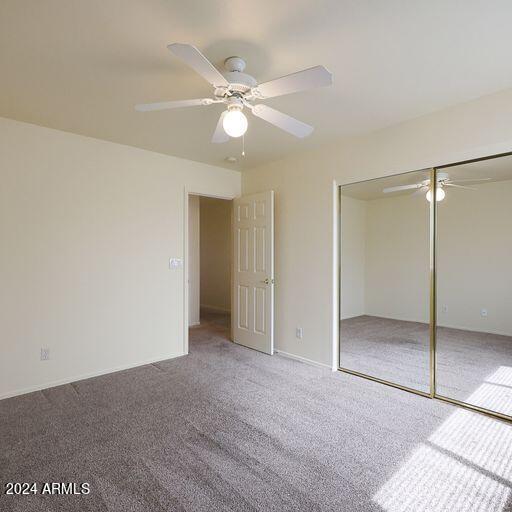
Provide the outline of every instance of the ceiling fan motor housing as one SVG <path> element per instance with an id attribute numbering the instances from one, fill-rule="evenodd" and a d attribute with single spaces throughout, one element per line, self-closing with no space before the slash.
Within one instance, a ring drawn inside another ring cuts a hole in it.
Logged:
<path id="1" fill-rule="evenodd" d="M 227 58 L 224 62 L 224 66 L 226 70 L 223 74 L 226 79 L 230 84 L 230 89 L 237 92 L 244 93 L 248 92 L 252 88 L 256 86 L 257 82 L 255 78 L 248 74 L 243 72 L 246 66 L 245 61 L 239 57 L 234 56 Z"/>

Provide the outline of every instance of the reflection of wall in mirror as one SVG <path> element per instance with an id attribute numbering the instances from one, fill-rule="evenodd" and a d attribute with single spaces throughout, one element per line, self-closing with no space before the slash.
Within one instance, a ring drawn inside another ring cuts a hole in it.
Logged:
<path id="1" fill-rule="evenodd" d="M 512 180 L 471 185 L 476 191 L 449 189 L 444 201 L 438 205 L 438 324 L 443 326 L 501 334 L 512 335 L 512 212 Z M 342 196 L 342 319 L 363 314 L 412 321 L 429 322 L 429 230 L 428 203 L 422 195 L 406 195 L 364 201 L 346 196 Z"/>

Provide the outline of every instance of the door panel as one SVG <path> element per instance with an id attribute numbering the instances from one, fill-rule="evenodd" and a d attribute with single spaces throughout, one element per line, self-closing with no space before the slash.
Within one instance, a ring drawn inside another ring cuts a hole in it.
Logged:
<path id="1" fill-rule="evenodd" d="M 243 329 L 247 330 L 249 327 L 248 317 L 249 305 L 249 288 L 246 286 L 238 286 L 238 300 L 237 309 L 239 313 L 237 316 L 238 317 L 238 321 L 237 325 L 239 329 Z"/>
<path id="2" fill-rule="evenodd" d="M 235 234 L 233 249 L 235 254 L 233 259 L 236 263 L 233 280 L 235 302 L 233 312 L 233 337 L 235 342 L 240 344 L 269 354 L 273 354 L 273 318 L 274 296 L 274 196 L 273 191 L 270 191 L 243 197 L 235 200 L 234 230 Z"/>
<path id="3" fill-rule="evenodd" d="M 249 232 L 248 228 L 237 229 L 238 256 L 237 260 L 238 262 L 238 272 L 247 272 L 249 269 L 249 256 L 250 252 L 249 247 Z"/>
<path id="4" fill-rule="evenodd" d="M 255 263 L 255 272 L 266 272 L 265 249 L 265 227 L 254 227 Z"/>
<path id="5" fill-rule="evenodd" d="M 251 206 L 247 203 L 243 204 L 238 205 L 237 210 L 238 214 L 237 219 L 239 221 L 244 220 L 248 220 L 249 218 L 249 206 Z"/>
<path id="6" fill-rule="evenodd" d="M 266 292 L 266 288 L 256 287 L 254 291 L 255 295 L 254 301 L 255 309 L 254 317 L 255 319 L 255 332 L 265 335 L 265 312 Z"/>

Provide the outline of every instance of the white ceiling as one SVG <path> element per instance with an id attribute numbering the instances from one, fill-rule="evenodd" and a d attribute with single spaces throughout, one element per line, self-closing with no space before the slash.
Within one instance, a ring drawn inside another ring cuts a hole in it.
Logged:
<path id="1" fill-rule="evenodd" d="M 345 136 L 371 131 L 512 86 L 512 68 L 509 64 L 512 45 L 512 3 L 508 0 L 415 0 L 249 1 L 195 0 L 1 0 L 0 5 L 0 116 L 3 116 L 240 170 Z M 317 127 L 310 139 L 298 140 L 252 116 L 246 138 L 246 159 L 234 165 L 226 162 L 224 157 L 241 154 L 240 139 L 218 146 L 209 142 L 222 107 L 218 105 L 142 114 L 132 110 L 135 103 L 203 97 L 211 93 L 207 83 L 168 52 L 167 43 L 184 42 L 194 44 L 219 67 L 227 56 L 238 55 L 247 60 L 247 71 L 261 82 L 318 64 L 323 64 L 334 73 L 335 86 L 267 100 L 268 104 Z"/>

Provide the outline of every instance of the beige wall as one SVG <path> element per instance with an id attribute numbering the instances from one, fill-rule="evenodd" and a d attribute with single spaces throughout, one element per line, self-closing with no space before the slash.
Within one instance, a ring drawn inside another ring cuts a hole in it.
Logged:
<path id="1" fill-rule="evenodd" d="M 333 301 L 338 285 L 334 277 L 336 266 L 334 237 L 335 225 L 333 182 L 348 183 L 490 154 L 512 150 L 512 135 L 510 128 L 512 117 L 512 90 L 508 90 L 364 136 L 339 141 L 335 144 L 243 172 L 243 193 L 251 193 L 271 189 L 276 191 L 276 341 L 277 349 L 325 364 L 335 365 L 335 352 L 332 341 L 337 337 L 337 313 Z M 295 339 L 295 328 L 298 324 L 304 327 L 304 336 L 302 340 Z"/>
<path id="2" fill-rule="evenodd" d="M 226 312 L 231 310 L 231 220 L 232 202 L 224 200 L 205 197 L 200 197 L 200 248 L 201 258 L 200 297 L 201 307 Z"/>
<path id="3" fill-rule="evenodd" d="M 512 180 L 471 185 L 476 191 L 448 189 L 446 199 L 438 205 L 438 324 L 443 326 L 508 335 L 512 335 L 512 276 L 510 258 L 512 251 Z M 410 194 L 365 201 L 342 196 L 342 291 L 342 318 L 364 314 L 410 321 L 429 322 L 429 204 L 423 195 L 418 197 Z M 488 312 L 487 316 L 480 315 L 483 308 Z M 361 307 L 361 288 L 364 292 Z"/>
<path id="4" fill-rule="evenodd" d="M 189 322 L 189 326 L 199 325 L 200 321 L 200 219 L 199 196 L 195 195 L 189 195 L 188 202 L 189 207 L 188 216 L 188 272 L 189 308 L 188 312 Z"/>
<path id="5" fill-rule="evenodd" d="M 429 215 L 428 202 L 422 197 L 406 195 L 370 200 L 361 200 L 342 195 L 341 202 L 341 315 L 343 319 L 366 314 L 383 317 L 412 321 L 429 322 Z"/>
<path id="6" fill-rule="evenodd" d="M 365 289 L 367 225 L 367 202 L 343 195 L 341 202 L 342 235 L 341 242 L 341 273 L 343 277 L 341 285 L 341 315 L 343 319 L 354 317 L 366 314 L 365 295 Z"/>
<path id="7" fill-rule="evenodd" d="M 441 203 L 438 212 L 438 321 L 440 325 L 512 336 L 512 180 L 472 185 L 477 191 L 450 191 L 450 195 Z M 483 317 L 481 313 L 482 309 L 487 310 L 488 315 Z"/>
<path id="8" fill-rule="evenodd" d="M 169 270 L 169 257 L 184 258 L 184 207 L 185 187 L 197 193 L 234 197 L 240 193 L 240 175 L 235 172 L 134 148 L 4 119 L 0 119 L 0 385 L 0 397 L 40 388 L 116 369 L 181 355 L 183 351 L 185 289 L 183 267 Z M 40 362 L 40 347 L 50 347 L 50 361 Z"/>
<path id="9" fill-rule="evenodd" d="M 366 314 L 383 317 L 422 322 L 429 322 L 429 278 L 430 274 L 429 209 L 425 196 L 403 195 L 396 197 L 367 201 L 365 305 Z"/>

